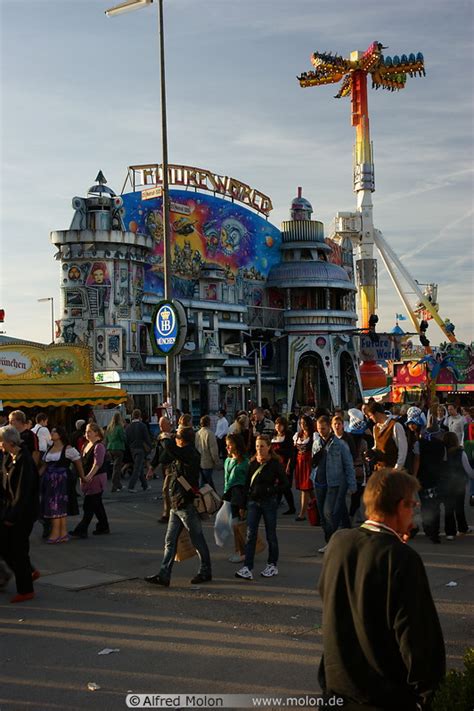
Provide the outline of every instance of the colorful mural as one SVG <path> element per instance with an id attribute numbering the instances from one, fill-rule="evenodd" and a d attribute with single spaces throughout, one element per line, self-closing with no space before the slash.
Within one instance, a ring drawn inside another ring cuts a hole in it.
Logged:
<path id="1" fill-rule="evenodd" d="M 238 204 L 210 195 L 179 190 L 170 190 L 172 238 L 171 251 L 174 296 L 193 297 L 195 285 L 204 264 L 216 264 L 224 268 L 227 281 L 251 281 L 263 284 L 272 266 L 280 261 L 279 247 L 281 240 L 279 230 L 260 216 Z M 163 229 L 161 211 L 161 197 L 143 201 L 141 191 L 123 195 L 125 228 L 135 233 L 151 235 L 156 243 L 144 280 L 144 290 L 163 295 Z"/>

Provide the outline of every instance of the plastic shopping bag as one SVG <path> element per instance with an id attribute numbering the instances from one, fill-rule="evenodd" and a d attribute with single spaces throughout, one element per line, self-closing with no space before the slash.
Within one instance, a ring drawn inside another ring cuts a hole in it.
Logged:
<path id="1" fill-rule="evenodd" d="M 215 518 L 214 533 L 215 542 L 220 547 L 224 546 L 227 539 L 232 533 L 232 520 L 231 503 L 227 501 L 224 501 Z"/>

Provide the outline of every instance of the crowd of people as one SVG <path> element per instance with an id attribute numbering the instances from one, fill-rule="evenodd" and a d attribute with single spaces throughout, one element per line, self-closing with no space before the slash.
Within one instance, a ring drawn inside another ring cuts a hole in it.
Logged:
<path id="1" fill-rule="evenodd" d="M 163 560 L 158 573 L 147 577 L 148 582 L 168 586 L 179 537 L 184 527 L 188 531 L 201 563 L 193 582 L 205 582 L 212 579 L 211 558 L 200 520 L 193 503 L 199 488 L 206 485 L 216 489 L 215 472 L 223 466 L 224 476 L 222 498 L 230 504 L 235 549 L 228 560 L 241 565 L 234 576 L 252 580 L 259 524 L 263 517 L 268 551 L 267 563 L 260 575 L 270 578 L 278 574 L 279 548 L 277 534 L 278 509 L 285 499 L 286 507 L 281 516 L 293 516 L 297 523 L 308 519 L 321 525 L 326 543 L 317 551 L 322 554 L 337 529 L 348 529 L 365 521 L 363 494 L 373 472 L 388 468 L 395 472 L 404 470 L 418 480 L 421 524 L 427 537 L 434 543 L 441 543 L 441 513 L 444 508 L 444 531 L 447 542 L 470 532 L 466 519 L 465 494 L 470 479 L 471 501 L 474 506 L 473 471 L 474 409 L 460 413 L 454 405 L 443 406 L 437 403 L 429 408 L 397 406 L 388 411 L 387 406 L 373 401 L 342 411 L 305 408 L 288 418 L 256 406 L 252 412 L 238 411 L 230 424 L 224 411 L 220 411 L 214 428 L 209 415 L 203 415 L 196 432 L 190 414 L 181 415 L 175 428 L 166 416 L 159 420 L 159 434 L 154 440 L 138 409 L 133 410 L 128 424 L 115 412 L 105 432 L 93 421 L 77 420 L 75 431 L 69 435 L 61 425 L 49 429 L 47 415 L 39 412 L 34 426 L 20 409 L 9 414 L 8 425 L 0 427 L 0 446 L 2 462 L 0 555 L 16 576 L 17 588 L 16 602 L 33 598 L 32 580 L 40 574 L 29 559 L 29 538 L 35 519 L 42 522 L 44 539 L 48 545 L 66 544 L 72 539 L 87 539 L 94 516 L 96 520 L 92 535 L 109 535 L 110 527 L 103 500 L 104 491 L 135 493 L 138 482 L 148 492 L 150 479 L 162 478 L 162 513 L 157 521 L 167 525 Z M 82 499 L 82 518 L 68 531 L 68 517 L 79 515 L 79 499 Z M 8 570 L 0 570 L 0 583 L 7 581 Z M 415 525 L 411 532 L 412 538 L 419 530 Z"/>

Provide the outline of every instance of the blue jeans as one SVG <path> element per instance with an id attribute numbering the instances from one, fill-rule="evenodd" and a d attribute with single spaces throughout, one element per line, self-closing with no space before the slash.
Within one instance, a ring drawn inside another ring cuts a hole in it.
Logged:
<path id="1" fill-rule="evenodd" d="M 208 483 L 215 491 L 215 486 L 213 480 L 213 468 L 207 469 L 202 468 L 201 471 L 201 487 Z"/>
<path id="2" fill-rule="evenodd" d="M 211 574 L 211 563 L 209 550 L 203 533 L 201 520 L 193 504 L 191 502 L 186 508 L 178 510 L 171 509 L 165 539 L 165 544 L 164 555 L 159 574 L 163 578 L 169 580 L 171 576 L 172 569 L 177 548 L 178 538 L 183 528 L 186 528 L 189 533 L 192 543 L 197 551 L 200 561 L 200 567 L 198 572 L 206 576 Z"/>
<path id="3" fill-rule="evenodd" d="M 245 549 L 245 560 L 244 565 L 252 571 L 254 564 L 255 550 L 260 519 L 263 516 L 268 547 L 268 563 L 276 565 L 278 561 L 279 551 L 276 529 L 278 504 L 276 496 L 261 502 L 249 501 L 247 507 L 247 531 Z"/>
<path id="4" fill-rule="evenodd" d="M 146 489 L 148 485 L 147 484 L 146 477 L 144 472 L 145 452 L 143 448 L 138 449 L 131 449 L 131 453 L 133 462 L 133 469 L 131 477 L 129 481 L 128 488 L 130 489 L 134 489 L 137 481 L 139 479 L 141 483 L 143 489 Z"/>
<path id="5" fill-rule="evenodd" d="M 325 536 L 326 543 L 328 542 L 333 533 L 337 530 L 341 523 L 346 506 L 345 500 L 347 489 L 347 482 L 345 481 L 338 486 L 328 487 L 324 487 L 316 485 L 315 489 L 317 502 L 321 523 Z"/>

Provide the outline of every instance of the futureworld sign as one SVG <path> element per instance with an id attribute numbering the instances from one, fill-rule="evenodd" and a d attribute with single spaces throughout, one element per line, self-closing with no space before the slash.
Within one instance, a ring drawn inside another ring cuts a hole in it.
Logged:
<path id="1" fill-rule="evenodd" d="M 206 169 L 180 165 L 168 165 L 168 179 L 170 185 L 180 186 L 213 192 L 223 195 L 251 207 L 267 217 L 273 208 L 271 199 L 259 191 L 236 179 L 216 174 Z M 129 166 L 127 182 L 129 179 L 134 191 L 141 186 L 145 188 L 142 192 L 142 199 L 149 199 L 161 196 L 161 191 L 163 174 L 162 165 L 151 164 L 149 165 Z"/>

